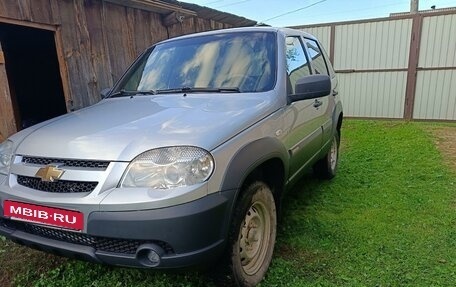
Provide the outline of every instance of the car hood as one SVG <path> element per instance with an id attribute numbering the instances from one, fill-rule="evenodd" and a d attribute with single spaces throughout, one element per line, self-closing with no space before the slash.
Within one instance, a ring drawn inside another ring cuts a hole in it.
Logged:
<path id="1" fill-rule="evenodd" d="M 273 102 L 274 97 L 266 92 L 257 94 L 190 94 L 186 96 L 171 94 L 165 95 L 126 97 L 107 99 L 95 105 L 63 116 L 59 118 L 21 132 L 22 138 L 16 150 L 16 154 L 41 157 L 87 159 L 117 161 L 130 161 L 140 153 L 157 147 L 181 145 L 198 146 L 210 151 L 227 140 L 266 116 L 275 110 Z"/>

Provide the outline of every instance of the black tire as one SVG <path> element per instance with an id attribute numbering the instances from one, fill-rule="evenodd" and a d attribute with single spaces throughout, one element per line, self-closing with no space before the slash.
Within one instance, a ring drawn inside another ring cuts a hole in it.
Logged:
<path id="1" fill-rule="evenodd" d="M 273 195 L 269 187 L 264 182 L 254 182 L 248 186 L 241 196 L 235 208 L 230 233 L 228 251 L 228 272 L 233 285 L 245 287 L 256 286 L 264 277 L 267 271 L 271 261 L 276 237 L 276 229 L 277 221 L 276 208 Z"/>
<path id="2" fill-rule="evenodd" d="M 320 178 L 327 179 L 331 179 L 335 177 L 337 170 L 339 159 L 339 153 L 340 137 L 338 132 L 336 132 L 333 137 L 330 149 L 326 155 L 315 164 L 313 168 L 316 175 Z"/>

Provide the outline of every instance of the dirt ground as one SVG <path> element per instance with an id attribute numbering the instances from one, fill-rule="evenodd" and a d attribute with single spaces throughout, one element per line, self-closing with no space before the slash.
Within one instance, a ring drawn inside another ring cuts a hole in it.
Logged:
<path id="1" fill-rule="evenodd" d="M 436 147 L 437 146 L 441 152 L 446 163 L 450 165 L 456 171 L 456 126 L 451 127 L 435 127 L 431 128 L 432 134 L 435 138 Z"/>

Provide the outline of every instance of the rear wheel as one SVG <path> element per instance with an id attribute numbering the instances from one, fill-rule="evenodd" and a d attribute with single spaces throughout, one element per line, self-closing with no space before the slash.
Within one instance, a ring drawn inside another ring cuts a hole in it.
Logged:
<path id="1" fill-rule="evenodd" d="M 336 174 L 338 165 L 339 157 L 339 149 L 340 139 L 339 134 L 340 133 L 336 132 L 333 137 L 330 149 L 324 158 L 320 159 L 314 166 L 314 170 L 315 174 L 321 178 L 332 179 Z"/>
<path id="2" fill-rule="evenodd" d="M 255 182 L 248 187 L 243 193 L 235 209 L 230 235 L 229 263 L 232 282 L 238 286 L 255 286 L 263 279 L 267 271 L 271 261 L 276 237 L 276 209 L 274 199 L 270 189 L 264 182 Z"/>

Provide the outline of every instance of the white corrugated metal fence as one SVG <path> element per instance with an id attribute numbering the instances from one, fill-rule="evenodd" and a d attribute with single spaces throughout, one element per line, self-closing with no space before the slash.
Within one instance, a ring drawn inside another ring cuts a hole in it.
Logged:
<path id="1" fill-rule="evenodd" d="M 354 117 L 393 118 L 442 120 L 456 120 L 456 9 L 438 13 L 423 13 L 378 19 L 293 27 L 313 34 L 318 38 L 329 53 L 340 82 L 340 91 L 344 104 L 344 115 Z"/>

